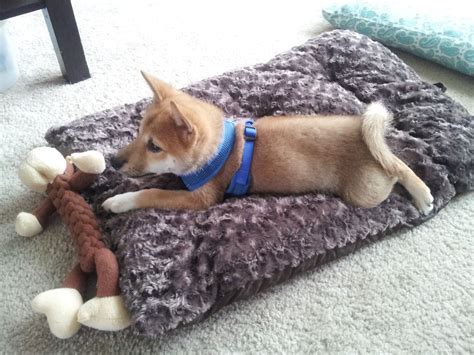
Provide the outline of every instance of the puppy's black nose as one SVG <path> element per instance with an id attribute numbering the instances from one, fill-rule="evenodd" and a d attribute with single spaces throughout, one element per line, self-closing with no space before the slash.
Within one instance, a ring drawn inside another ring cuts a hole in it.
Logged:
<path id="1" fill-rule="evenodd" d="M 112 167 L 118 170 L 123 166 L 126 161 L 127 160 L 122 159 L 117 156 L 113 156 L 111 159 L 111 163 Z"/>

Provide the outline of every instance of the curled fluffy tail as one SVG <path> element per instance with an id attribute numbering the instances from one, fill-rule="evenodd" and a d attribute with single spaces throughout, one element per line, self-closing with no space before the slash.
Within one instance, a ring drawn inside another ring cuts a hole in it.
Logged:
<path id="1" fill-rule="evenodd" d="M 390 126 L 393 117 L 381 102 L 375 102 L 370 104 L 369 104 L 363 116 L 362 129 L 362 137 L 372 155 L 381 165 L 389 175 L 397 175 L 397 162 L 398 160 L 391 151 L 386 142 L 384 137 L 386 129 Z"/>

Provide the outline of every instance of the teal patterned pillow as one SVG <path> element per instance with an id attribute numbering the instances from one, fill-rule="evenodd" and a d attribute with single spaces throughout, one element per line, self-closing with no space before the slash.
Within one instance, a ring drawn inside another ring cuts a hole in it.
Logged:
<path id="1" fill-rule="evenodd" d="M 451 16 L 448 12 L 434 11 L 432 7 L 417 11 L 410 7 L 383 1 L 371 2 L 356 1 L 343 4 L 334 4 L 327 7 L 323 10 L 323 16 L 335 27 L 353 30 L 366 35 L 387 45 L 401 49 L 469 75 L 474 76 L 474 20 L 457 16 Z"/>

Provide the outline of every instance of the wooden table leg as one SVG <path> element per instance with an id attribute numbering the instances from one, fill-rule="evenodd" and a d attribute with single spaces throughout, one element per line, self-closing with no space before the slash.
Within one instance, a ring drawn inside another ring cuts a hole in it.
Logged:
<path id="1" fill-rule="evenodd" d="M 90 75 L 77 26 L 70 0 L 45 0 L 46 7 L 42 10 L 44 15 L 50 35 L 63 76 L 71 83 L 75 83 L 90 78 Z"/>

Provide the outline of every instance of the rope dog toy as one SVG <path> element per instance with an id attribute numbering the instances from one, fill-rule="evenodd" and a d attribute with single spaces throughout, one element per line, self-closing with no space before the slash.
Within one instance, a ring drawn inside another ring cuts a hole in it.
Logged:
<path id="1" fill-rule="evenodd" d="M 72 154 L 67 160 L 54 148 L 40 147 L 32 150 L 19 168 L 19 176 L 22 182 L 33 191 L 46 192 L 47 197 L 31 213 L 23 212 L 19 213 L 16 219 L 15 227 L 18 234 L 27 237 L 31 237 L 40 233 L 45 229 L 52 215 L 57 212 L 68 229 L 76 248 L 78 262 L 66 277 L 61 288 L 52 289 L 39 294 L 32 301 L 32 310 L 46 315 L 48 324 L 52 333 L 59 338 L 68 338 L 76 334 L 82 324 L 99 330 L 116 331 L 130 326 L 130 317 L 124 305 L 119 286 L 119 269 L 115 254 L 104 245 L 98 222 L 91 207 L 78 192 L 91 185 L 98 175 L 105 170 L 105 161 L 103 155 L 96 151 Z M 89 276 L 94 273 L 97 275 L 97 289 L 96 296 L 85 303 L 83 302 Z"/>

